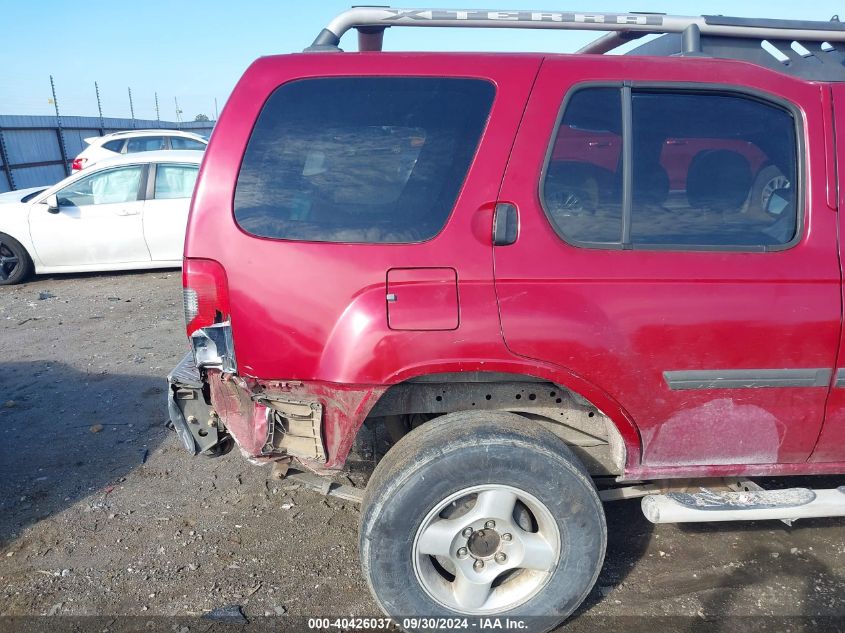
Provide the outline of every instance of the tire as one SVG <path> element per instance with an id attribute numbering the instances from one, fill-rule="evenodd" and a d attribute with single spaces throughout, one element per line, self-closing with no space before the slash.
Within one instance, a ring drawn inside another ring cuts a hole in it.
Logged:
<path id="1" fill-rule="evenodd" d="M 33 263 L 25 248 L 16 240 L 10 236 L 0 232 L 0 286 L 17 284 L 26 280 L 33 273 Z"/>
<path id="2" fill-rule="evenodd" d="M 527 631 L 547 631 L 571 614 L 587 596 L 599 574 L 606 550 L 607 532 L 603 508 L 588 472 L 562 440 L 551 432 L 515 414 L 499 412 L 461 412 L 440 417 L 417 428 L 400 440 L 378 465 L 369 481 L 362 508 L 359 542 L 362 571 L 380 608 L 409 630 L 426 627 L 404 626 L 402 617 L 512 617 L 537 616 L 524 621 Z M 483 580 L 480 590 L 466 579 Z M 450 552 L 444 556 L 429 556 L 432 551 Z M 487 580 L 495 576 L 496 580 L 487 588 Z M 488 529 L 488 520 L 499 525 Z M 507 500 L 516 495 L 515 506 Z"/>
<path id="3" fill-rule="evenodd" d="M 751 211 L 758 212 L 762 212 L 766 210 L 766 206 L 770 197 L 772 192 L 778 189 L 791 187 L 789 180 L 777 166 L 773 165 L 768 165 L 759 171 L 755 177 L 751 192 L 749 207 Z"/>

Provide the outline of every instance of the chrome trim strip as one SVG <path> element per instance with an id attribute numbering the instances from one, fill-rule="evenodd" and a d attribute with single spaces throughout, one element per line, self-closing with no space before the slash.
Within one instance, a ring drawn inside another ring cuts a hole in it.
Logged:
<path id="1" fill-rule="evenodd" d="M 697 370 L 663 371 L 663 378 L 671 390 L 715 389 L 764 388 L 802 387 L 828 387 L 833 369 L 822 368 L 812 369 L 753 369 L 731 370 Z M 845 387 L 845 372 L 840 369 L 837 375 L 837 383 L 841 377 Z"/>
<path id="2" fill-rule="evenodd" d="M 834 384 L 834 388 L 845 388 L 845 368 L 840 368 L 836 370 L 836 375 Z"/>

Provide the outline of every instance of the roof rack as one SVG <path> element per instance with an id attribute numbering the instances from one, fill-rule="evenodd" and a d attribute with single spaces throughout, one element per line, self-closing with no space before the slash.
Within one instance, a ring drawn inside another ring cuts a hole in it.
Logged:
<path id="1" fill-rule="evenodd" d="M 829 21 L 765 19 L 718 16 L 680 16 L 657 13 L 601 13 L 556 11 L 395 8 L 380 6 L 357 6 L 339 14 L 320 33 L 306 52 L 339 51 L 341 37 L 351 29 L 358 29 L 358 51 L 381 51 L 385 28 L 403 26 L 426 27 L 511 28 L 603 31 L 607 33 L 576 52 L 604 54 L 628 41 L 652 34 L 664 36 L 635 49 L 628 54 L 707 56 L 748 61 L 805 79 L 845 81 L 845 57 L 831 43 L 845 43 L 845 26 L 836 15 Z"/>
<path id="2" fill-rule="evenodd" d="M 487 28 L 522 28 L 606 31 L 631 34 L 695 33 L 715 36 L 766 39 L 785 39 L 819 41 L 845 41 L 845 23 L 816 21 L 742 18 L 719 16 L 679 16 L 654 13 L 605 13 L 511 10 L 415 9 L 374 6 L 357 6 L 339 14 L 321 32 L 307 50 L 337 49 L 343 35 L 352 28 L 359 30 L 359 43 L 363 40 L 365 50 L 380 50 L 384 29 L 397 26 Z"/>

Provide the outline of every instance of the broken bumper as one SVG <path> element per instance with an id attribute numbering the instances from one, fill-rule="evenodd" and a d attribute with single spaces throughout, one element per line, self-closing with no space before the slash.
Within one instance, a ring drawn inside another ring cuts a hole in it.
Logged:
<path id="1" fill-rule="evenodd" d="M 212 456 L 219 446 L 233 440 L 246 457 L 258 463 L 292 458 L 313 471 L 339 468 L 346 458 L 358 429 L 372 406 L 386 389 L 380 386 L 358 385 L 341 386 L 333 383 L 271 380 L 262 381 L 225 370 L 233 366 L 230 341 L 227 337 L 204 337 L 214 343 L 214 355 L 208 343 L 201 354 L 194 338 L 194 353 L 186 355 L 168 376 L 168 409 L 172 423 L 186 449 L 192 454 L 204 453 Z M 195 364 L 195 358 L 203 364 L 200 370 Z"/>
<path id="2" fill-rule="evenodd" d="M 168 376 L 168 410 L 171 422 L 185 448 L 193 455 L 207 450 L 218 444 L 221 439 L 218 430 L 218 421 L 215 411 L 206 401 L 201 376 L 194 362 L 193 355 L 189 352 Z"/>

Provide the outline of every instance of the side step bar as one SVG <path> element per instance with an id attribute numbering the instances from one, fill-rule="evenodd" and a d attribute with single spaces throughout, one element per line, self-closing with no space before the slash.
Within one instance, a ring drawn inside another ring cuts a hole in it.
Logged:
<path id="1" fill-rule="evenodd" d="M 813 490 L 805 488 L 794 488 L 782 490 L 718 491 L 704 489 L 697 493 L 684 493 L 674 492 L 644 496 L 641 503 L 642 510 L 646 518 L 653 523 L 673 523 L 760 520 L 793 520 L 798 519 L 845 516 L 845 485 L 834 489 Z"/>

